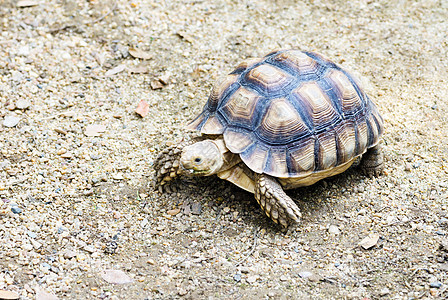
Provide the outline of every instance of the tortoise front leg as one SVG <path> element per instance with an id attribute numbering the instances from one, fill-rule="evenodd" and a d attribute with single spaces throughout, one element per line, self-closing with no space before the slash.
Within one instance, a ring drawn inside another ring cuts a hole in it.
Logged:
<path id="1" fill-rule="evenodd" d="M 363 155 L 361 160 L 360 167 L 364 174 L 370 177 L 375 176 L 375 177 L 380 176 L 384 168 L 384 164 L 383 153 L 379 144 L 374 147 L 367 150 L 366 154 Z"/>
<path id="2" fill-rule="evenodd" d="M 160 190 L 158 191 L 163 192 L 163 187 L 180 175 L 182 174 L 182 170 L 180 166 L 180 157 L 184 148 L 197 142 L 203 139 L 200 136 L 191 140 L 182 142 L 171 146 L 162 151 L 157 157 L 154 162 L 154 168 L 155 172 L 154 181 L 154 188 Z"/>
<path id="3" fill-rule="evenodd" d="M 255 198 L 263 210 L 275 223 L 280 224 L 285 228 L 298 223 L 301 217 L 301 213 L 299 208 L 294 202 L 284 191 L 282 187 L 276 179 L 266 174 L 255 174 Z"/>

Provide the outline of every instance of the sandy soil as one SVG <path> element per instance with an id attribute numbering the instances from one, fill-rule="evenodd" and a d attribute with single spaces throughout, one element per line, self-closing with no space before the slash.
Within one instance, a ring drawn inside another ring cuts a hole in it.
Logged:
<path id="1" fill-rule="evenodd" d="M 0 264 L 0 294 L 23 299 L 164 299 L 434 299 L 448 297 L 448 67 L 448 2 L 441 0 L 359 1 L 94 1 L 2 0 L 0 7 Z M 365 178 L 355 169 L 310 187 L 288 192 L 298 203 L 305 217 L 297 231 L 286 235 L 261 212 L 252 195 L 216 178 L 179 181 L 177 192 L 160 194 L 151 189 L 153 159 L 161 149 L 188 136 L 182 127 L 199 113 L 216 78 L 231 71 L 241 60 L 262 55 L 276 48 L 295 48 L 319 52 L 364 78 L 367 92 L 374 100 L 385 118 L 384 148 L 387 160 L 384 175 L 376 179 Z M 149 113 L 143 118 L 134 112 L 141 99 L 149 103 Z M 374 245 L 366 250 L 358 245 L 366 236 Z"/>

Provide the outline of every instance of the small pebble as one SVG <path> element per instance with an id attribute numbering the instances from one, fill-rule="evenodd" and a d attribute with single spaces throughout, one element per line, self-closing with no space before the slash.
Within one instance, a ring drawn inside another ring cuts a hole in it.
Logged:
<path id="1" fill-rule="evenodd" d="M 443 225 L 447 225 L 448 223 L 448 219 L 443 217 L 437 221 L 439 224 Z"/>
<path id="2" fill-rule="evenodd" d="M 361 209 L 357 212 L 359 216 L 360 215 L 365 215 L 367 211 L 367 210 L 363 208 Z"/>
<path id="3" fill-rule="evenodd" d="M 191 205 L 191 213 L 196 215 L 200 215 L 202 211 L 202 207 L 201 203 L 197 202 L 196 202 Z"/>
<path id="4" fill-rule="evenodd" d="M 127 274 L 120 270 L 106 270 L 102 272 L 101 271 L 101 276 L 106 282 L 116 284 L 125 284 L 130 283 L 133 281 Z"/>
<path id="5" fill-rule="evenodd" d="M 112 240 L 105 243 L 105 247 L 104 252 L 107 254 L 115 254 L 116 251 L 118 247 L 118 243 L 117 242 Z"/>
<path id="6" fill-rule="evenodd" d="M 104 74 L 104 76 L 109 77 L 117 74 L 125 70 L 126 68 L 127 67 L 123 64 L 121 64 L 116 67 L 109 70 Z"/>
<path id="7" fill-rule="evenodd" d="M 77 252 L 76 252 L 72 250 L 66 250 L 63 255 L 63 256 L 65 259 L 69 259 L 73 258 L 77 256 Z"/>
<path id="8" fill-rule="evenodd" d="M 335 235 L 339 235 L 340 233 L 340 232 L 339 228 L 335 225 L 330 225 L 328 229 L 328 232 L 331 234 Z"/>
<path id="9" fill-rule="evenodd" d="M 185 296 L 188 292 L 187 290 L 183 288 L 179 288 L 178 293 L 179 296 Z"/>
<path id="10" fill-rule="evenodd" d="M 8 300 L 12 300 L 19 299 L 19 295 L 17 293 L 10 291 L 0 289 L 0 299 Z"/>
<path id="11" fill-rule="evenodd" d="M 142 99 L 138 104 L 136 109 L 135 112 L 143 118 L 144 117 L 149 113 L 149 105 L 146 101 Z"/>
<path id="12" fill-rule="evenodd" d="M 14 127 L 18 124 L 21 119 L 21 118 L 15 116 L 11 116 L 11 115 L 9 116 L 5 116 L 3 123 L 4 126 L 9 128 Z"/>
<path id="13" fill-rule="evenodd" d="M 373 233 L 375 234 L 371 234 L 363 239 L 359 244 L 362 248 L 366 250 L 371 248 L 375 246 L 377 243 L 379 239 L 379 234 Z"/>
<path id="14" fill-rule="evenodd" d="M 236 282 L 240 282 L 242 277 L 241 273 L 236 273 L 233 277 L 233 278 Z"/>
<path id="15" fill-rule="evenodd" d="M 150 85 L 153 90 L 161 89 L 163 88 L 163 84 L 158 80 L 155 80 L 151 82 Z"/>
<path id="16" fill-rule="evenodd" d="M 190 205 L 187 205 L 183 206 L 182 214 L 183 213 L 185 215 L 190 215 L 191 211 L 191 207 Z"/>
<path id="17" fill-rule="evenodd" d="M 169 81 L 171 74 L 170 72 L 166 72 L 166 73 L 159 77 L 159 81 L 163 84 L 166 85 L 170 82 Z"/>
<path id="18" fill-rule="evenodd" d="M 12 80 L 15 82 L 20 82 L 25 79 L 25 77 L 21 72 L 17 71 L 13 71 L 11 72 L 12 78 Z"/>
<path id="19" fill-rule="evenodd" d="M 412 170 L 411 169 L 412 165 L 409 163 L 405 163 L 405 165 L 404 170 L 408 172 Z"/>
<path id="20" fill-rule="evenodd" d="M 59 155 L 63 158 L 67 158 L 68 159 L 73 157 L 73 154 L 69 152 L 65 152 L 67 153 L 63 153 L 62 155 Z"/>
<path id="21" fill-rule="evenodd" d="M 148 225 L 149 222 L 147 218 L 144 218 L 140 224 L 140 225 L 143 229 L 146 225 Z"/>
<path id="22" fill-rule="evenodd" d="M 44 290 L 40 288 L 38 288 L 36 294 L 36 300 L 58 300 L 58 297 L 56 295 L 49 293 Z"/>
<path id="23" fill-rule="evenodd" d="M 92 245 L 88 245 L 84 247 L 83 246 L 83 250 L 84 250 L 89 253 L 94 253 L 95 251 L 95 247 L 91 246 Z"/>
<path id="24" fill-rule="evenodd" d="M 174 209 L 167 211 L 168 214 L 172 216 L 174 216 L 178 214 L 179 212 L 180 214 L 180 209 L 176 208 L 177 209 Z"/>
<path id="25" fill-rule="evenodd" d="M 87 191 L 83 191 L 83 195 L 86 196 L 90 196 L 94 194 L 94 191 L 92 190 L 85 190 Z"/>
<path id="26" fill-rule="evenodd" d="M 59 128 L 55 128 L 55 130 L 54 128 L 55 132 L 65 135 L 69 134 L 68 133 L 68 132 L 64 130 Z"/>
<path id="27" fill-rule="evenodd" d="M 17 0 L 16 6 L 19 7 L 28 7 L 35 6 L 39 4 L 39 1 L 35 0 L 19 0 L 18 2 Z"/>
<path id="28" fill-rule="evenodd" d="M 239 212 L 238 211 L 234 211 L 233 214 L 233 220 L 235 223 L 238 219 Z"/>
<path id="29" fill-rule="evenodd" d="M 431 282 L 430 285 L 431 288 L 440 288 L 442 285 L 443 284 L 439 281 L 433 281 L 435 282 Z"/>
<path id="30" fill-rule="evenodd" d="M 123 180 L 124 178 L 124 177 L 122 173 L 115 173 L 117 174 L 113 174 L 112 177 L 113 179 L 118 180 Z"/>
<path id="31" fill-rule="evenodd" d="M 94 137 L 99 136 L 104 132 L 106 131 L 106 126 L 102 125 L 99 125 L 95 124 L 96 125 L 88 125 L 85 130 L 84 133 L 86 136 Z"/>
<path id="32" fill-rule="evenodd" d="M 382 297 L 387 295 L 391 292 L 390 291 L 386 286 L 385 288 L 381 289 L 379 293 L 380 296 Z"/>
<path id="33" fill-rule="evenodd" d="M 302 271 L 297 274 L 302 278 L 307 278 L 313 276 L 313 273 L 309 271 Z"/>
<path id="34" fill-rule="evenodd" d="M 33 232 L 29 231 L 27 233 L 30 238 L 36 238 L 37 236 L 37 234 Z"/>
<path id="35" fill-rule="evenodd" d="M 27 109 L 31 104 L 31 102 L 27 100 L 23 99 L 21 99 L 17 101 L 15 105 L 18 109 Z"/>
<path id="36" fill-rule="evenodd" d="M 11 210 L 14 214 L 20 214 L 22 213 L 22 209 L 17 206 L 13 206 L 12 205 Z"/>

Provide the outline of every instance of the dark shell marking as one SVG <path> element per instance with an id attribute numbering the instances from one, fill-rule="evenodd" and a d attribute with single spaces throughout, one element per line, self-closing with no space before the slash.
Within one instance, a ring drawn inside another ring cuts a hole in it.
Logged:
<path id="1" fill-rule="evenodd" d="M 367 149 L 376 145 L 383 130 L 383 120 L 374 104 L 367 96 L 354 78 L 348 73 L 332 62 L 318 54 L 296 50 L 274 51 L 263 58 L 246 60 L 215 86 L 203 111 L 188 127 L 206 134 L 223 135 L 226 145 L 232 153 L 238 153 L 245 164 L 255 172 L 282 178 L 301 177 L 308 173 L 330 170 L 366 152 Z"/>

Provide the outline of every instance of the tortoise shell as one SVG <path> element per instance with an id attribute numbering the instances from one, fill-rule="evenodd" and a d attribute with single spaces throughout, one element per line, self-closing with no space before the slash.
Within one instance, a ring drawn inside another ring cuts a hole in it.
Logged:
<path id="1" fill-rule="evenodd" d="M 383 131 L 383 120 L 374 104 L 365 93 L 353 76 L 331 61 L 316 53 L 296 50 L 279 50 L 271 53 L 262 58 L 248 60 L 242 63 L 232 72 L 215 85 L 201 114 L 187 126 L 191 129 L 195 129 L 206 135 L 223 135 L 226 146 L 232 153 L 239 154 L 244 163 L 253 171 L 281 178 L 291 178 L 302 177 L 315 172 L 326 171 L 348 163 L 377 144 Z"/>

